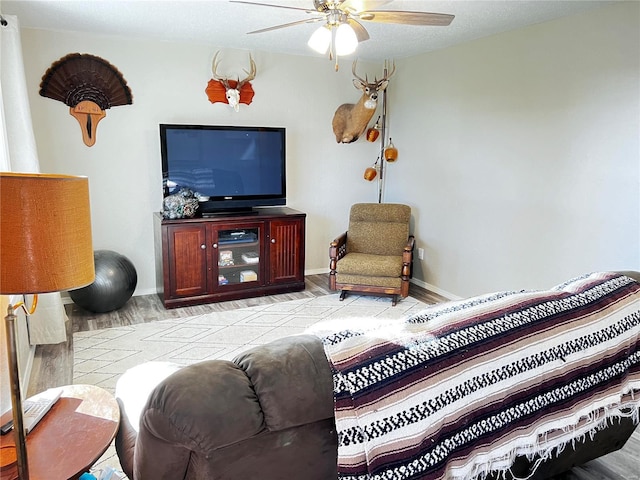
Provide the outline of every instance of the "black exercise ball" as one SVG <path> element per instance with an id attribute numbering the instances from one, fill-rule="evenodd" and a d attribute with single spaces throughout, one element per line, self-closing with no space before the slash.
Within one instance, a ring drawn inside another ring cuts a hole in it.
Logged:
<path id="1" fill-rule="evenodd" d="M 137 272 L 131 261 L 125 256 L 111 250 L 96 250 L 94 254 L 95 270 L 95 279 L 93 283 L 85 287 L 69 291 L 70 298 L 78 305 L 87 310 L 98 313 L 107 312 L 121 308 L 131 297 L 137 284 Z"/>

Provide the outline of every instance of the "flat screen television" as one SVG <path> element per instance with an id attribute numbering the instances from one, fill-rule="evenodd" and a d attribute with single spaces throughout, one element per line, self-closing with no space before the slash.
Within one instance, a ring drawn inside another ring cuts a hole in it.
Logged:
<path id="1" fill-rule="evenodd" d="M 286 205 L 286 133 L 283 127 L 262 127 L 160 124 L 160 133 L 164 196 L 179 192 L 181 188 L 189 188 L 199 196 L 199 210 L 203 215 L 236 211 L 250 211 L 254 207 Z"/>

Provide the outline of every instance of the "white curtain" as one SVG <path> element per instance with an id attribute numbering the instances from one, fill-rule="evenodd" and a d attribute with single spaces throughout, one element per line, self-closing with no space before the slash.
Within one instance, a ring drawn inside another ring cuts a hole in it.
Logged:
<path id="1" fill-rule="evenodd" d="M 0 150 L 0 171 L 40 172 L 35 139 L 33 131 L 23 62 L 19 23 L 16 16 L 2 15 L 8 24 L 0 27 L 0 90 L 1 110 L 0 115 L 1 129 L 0 136 L 3 146 Z M 67 319 L 59 292 L 39 296 L 37 311 L 28 319 L 29 327 L 29 339 L 31 344 L 53 344 L 66 341 L 65 323 Z"/>

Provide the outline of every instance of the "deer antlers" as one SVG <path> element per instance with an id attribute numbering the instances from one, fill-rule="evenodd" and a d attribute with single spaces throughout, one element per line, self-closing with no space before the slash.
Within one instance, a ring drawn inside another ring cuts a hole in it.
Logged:
<path id="1" fill-rule="evenodd" d="M 250 86 L 249 82 L 255 78 L 257 70 L 255 63 L 251 55 L 249 55 L 251 71 L 243 70 L 247 75 L 244 79 L 230 80 L 228 78 L 219 76 L 217 70 L 219 62 L 218 58 L 219 50 L 214 56 L 212 62 L 212 66 L 213 80 L 221 83 L 225 90 L 225 96 L 229 105 L 233 107 L 236 112 L 239 111 L 239 107 L 241 91 L 246 84 L 249 88 Z M 251 97 L 253 96 L 253 92 L 251 89 Z M 235 86 L 231 84 L 235 82 Z"/>
<path id="2" fill-rule="evenodd" d="M 212 61 L 212 71 L 213 75 L 212 78 L 217 81 L 221 82 L 225 88 L 227 90 L 231 88 L 228 83 L 228 79 L 223 77 L 220 77 L 217 73 L 217 69 L 219 61 L 217 59 L 219 52 L 219 51 L 215 53 L 215 54 Z"/>
<path id="3" fill-rule="evenodd" d="M 375 76 L 373 84 L 380 86 L 390 78 L 394 74 L 395 70 L 395 61 L 392 62 L 392 68 L 391 72 L 387 73 L 379 82 Z M 364 85 L 369 84 L 367 75 L 365 73 L 365 79 L 363 79 L 357 75 L 356 71 L 357 59 L 352 63 L 352 74 L 360 83 Z M 386 71 L 388 68 L 388 63 L 385 59 L 384 70 Z"/>
<path id="4" fill-rule="evenodd" d="M 387 88 L 389 78 L 395 73 L 395 62 L 390 73 L 387 72 L 388 68 L 388 64 L 385 60 L 384 71 L 384 76 L 380 81 L 376 77 L 373 83 L 369 83 L 367 75 L 363 80 L 356 72 L 357 60 L 352 63 L 353 85 L 363 93 L 357 104 L 343 104 L 339 106 L 334 115 L 332 125 L 335 136 L 338 143 L 351 143 L 357 140 L 365 130 L 369 121 L 373 115 L 377 106 L 378 95 Z"/>
<path id="5" fill-rule="evenodd" d="M 257 72 L 255 62 L 250 53 L 250 62 L 251 70 L 250 72 L 244 69 L 243 70 L 248 76 L 241 81 L 238 76 L 236 89 L 240 90 L 244 84 L 254 79 Z M 228 82 L 229 82 L 228 78 L 220 77 L 217 73 L 217 69 L 219 62 L 217 59 L 218 55 L 221 52 L 217 51 L 213 58 L 212 67 L 213 79 L 221 82 L 227 89 L 231 88 Z"/>
<path id="6" fill-rule="evenodd" d="M 244 72 L 247 73 L 247 77 L 241 81 L 239 79 L 237 89 L 240 90 L 244 84 L 254 79 L 257 72 L 256 71 L 256 66 L 251 54 L 249 55 L 250 59 L 251 72 L 247 72 L 247 71 L 243 69 Z"/>

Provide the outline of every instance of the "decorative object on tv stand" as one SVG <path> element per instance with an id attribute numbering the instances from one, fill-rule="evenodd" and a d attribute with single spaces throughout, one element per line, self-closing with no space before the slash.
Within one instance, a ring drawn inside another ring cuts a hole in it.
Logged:
<path id="1" fill-rule="evenodd" d="M 393 65 L 393 69 L 380 80 L 375 78 L 373 82 L 369 82 L 366 75 L 364 80 L 356 74 L 356 69 L 357 59 L 352 64 L 352 71 L 354 77 L 353 83 L 355 87 L 364 93 L 357 104 L 343 104 L 338 107 L 334 115 L 332 123 L 333 131 L 336 137 L 337 143 L 351 143 L 356 141 L 365 131 L 369 122 L 376 110 L 378 103 L 378 95 L 384 91 L 388 84 L 388 80 L 393 74 L 395 70 L 395 62 Z"/>
<path id="2" fill-rule="evenodd" d="M 218 63 L 217 59 L 219 52 L 215 53 L 212 63 L 212 68 L 213 78 L 209 81 L 205 91 L 211 103 L 219 102 L 229 104 L 237 113 L 239 110 L 239 104 L 242 103 L 249 105 L 252 101 L 254 94 L 252 86 L 249 82 L 255 78 L 256 72 L 256 66 L 253 58 L 249 54 L 250 65 L 251 71 L 242 70 L 248 75 L 242 80 L 231 80 L 225 77 L 220 77 L 217 72 Z"/>
<path id="3" fill-rule="evenodd" d="M 38 293 L 62 291 L 90 284 L 94 279 L 94 273 L 88 178 L 60 175 L 9 173 L 0 173 L 0 294 L 5 295 L 35 294 L 31 310 L 27 311 L 23 301 L 10 305 L 5 319 L 8 361 L 10 379 L 18 476 L 22 480 L 29 480 L 29 473 L 17 353 L 16 323 L 18 318 L 14 311 L 21 306 L 29 315 L 35 311 Z"/>
<path id="4" fill-rule="evenodd" d="M 373 6 L 374 2 L 358 2 L 346 0 L 313 0 L 313 9 L 280 5 L 267 4 L 243 0 L 230 0 L 234 3 L 239 3 L 295 10 L 305 14 L 306 18 L 296 21 L 248 32 L 250 34 L 267 32 L 287 27 L 309 23 L 325 22 L 312 34 L 307 43 L 312 49 L 323 55 L 329 50 L 329 60 L 335 59 L 335 70 L 338 71 L 338 56 L 349 55 L 355 51 L 359 43 L 370 38 L 367 31 L 360 21 L 403 24 L 418 26 L 449 26 L 455 15 L 422 12 L 391 10 L 365 10 L 364 6 L 368 4 Z"/>
<path id="5" fill-rule="evenodd" d="M 81 127 L 83 142 L 90 147 L 95 144 L 97 125 L 106 115 L 105 110 L 113 106 L 126 105 L 132 104 L 132 93 L 120 71 L 107 61 L 99 57 L 89 54 L 71 53 L 53 63 L 43 76 L 40 86 L 39 95 L 61 101 L 70 107 L 70 114 L 76 118 Z"/>
<path id="6" fill-rule="evenodd" d="M 198 197 L 203 199 L 208 198 L 198 194 L 187 188 L 181 188 L 179 192 L 168 196 L 163 199 L 163 217 L 168 219 L 191 218 L 195 216 L 199 203 Z"/>
<path id="7" fill-rule="evenodd" d="M 93 255 L 95 267 L 95 281 L 89 285 L 82 288 L 69 291 L 70 298 L 78 305 L 87 310 L 98 313 L 103 313 L 119 309 L 130 299 L 137 285 L 137 273 L 134 265 L 126 256 L 110 250 L 96 250 Z"/>

